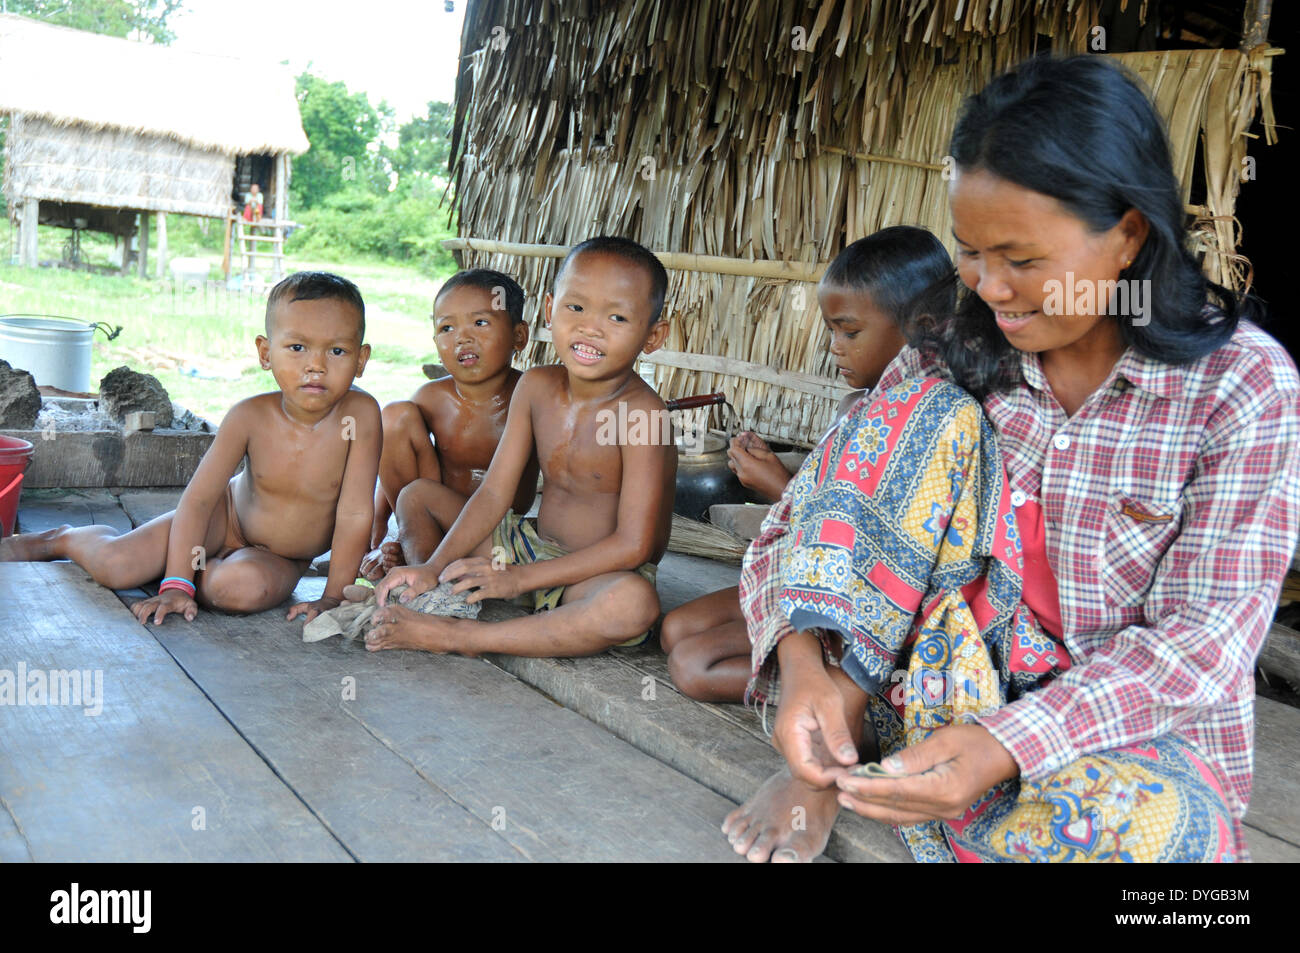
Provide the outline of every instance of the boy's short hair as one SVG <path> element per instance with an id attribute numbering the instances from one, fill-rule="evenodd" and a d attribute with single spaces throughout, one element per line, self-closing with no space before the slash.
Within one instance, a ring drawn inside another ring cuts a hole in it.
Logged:
<path id="1" fill-rule="evenodd" d="M 950 313 L 955 304 L 953 282 L 954 268 L 949 254 L 937 237 L 924 228 L 900 225 L 881 229 L 848 245 L 829 265 L 821 280 L 821 286 L 849 289 L 869 294 L 876 305 L 906 334 L 915 320 L 923 315 L 944 316 Z"/>
<path id="2" fill-rule="evenodd" d="M 619 236 L 599 236 L 587 240 L 573 247 L 563 260 L 555 276 L 555 285 L 577 257 L 586 252 L 597 252 L 614 256 L 646 270 L 651 280 L 651 326 L 660 320 L 666 295 L 668 280 L 667 272 L 662 263 L 651 251 L 633 240 Z"/>
<path id="3" fill-rule="evenodd" d="M 286 277 L 273 287 L 268 296 L 266 311 L 266 332 L 269 337 L 271 331 L 272 315 L 276 306 L 282 301 L 295 302 L 301 300 L 336 299 L 351 305 L 358 311 L 360 338 L 364 342 L 365 330 L 365 308 L 362 296 L 356 285 L 347 279 L 335 274 L 326 272 L 297 272 Z"/>
<path id="4" fill-rule="evenodd" d="M 522 324 L 524 320 L 523 310 L 525 294 L 520 285 L 510 277 L 501 272 L 484 268 L 476 268 L 457 272 L 447 279 L 436 294 L 434 301 L 435 310 L 439 299 L 447 292 L 462 286 L 474 287 L 486 291 L 495 296 L 499 288 L 504 297 L 504 311 L 509 315 L 512 325 Z"/>

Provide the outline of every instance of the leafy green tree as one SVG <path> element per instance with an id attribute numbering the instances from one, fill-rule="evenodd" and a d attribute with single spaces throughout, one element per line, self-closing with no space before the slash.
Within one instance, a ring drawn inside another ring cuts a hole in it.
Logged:
<path id="1" fill-rule="evenodd" d="M 399 128 L 397 148 L 386 149 L 385 153 L 397 178 L 397 189 L 405 190 L 416 180 L 447 180 L 451 129 L 454 113 L 450 104 L 443 102 L 429 102 L 424 116 L 416 116 Z"/>
<path id="2" fill-rule="evenodd" d="M 330 82 L 305 71 L 297 78 L 296 89 L 302 123 L 310 145 L 309 151 L 294 160 L 291 190 L 295 205 L 300 208 L 316 208 L 332 195 L 351 189 L 380 193 L 389 191 L 391 166 L 377 144 L 394 126 L 393 112 L 387 104 L 372 105 L 364 92 L 351 93 L 343 82 Z"/>
<path id="3" fill-rule="evenodd" d="M 121 38 L 136 37 L 161 44 L 169 44 L 174 36 L 168 26 L 169 18 L 183 7 L 184 0 L 2 0 L 3 11 L 50 23 Z"/>

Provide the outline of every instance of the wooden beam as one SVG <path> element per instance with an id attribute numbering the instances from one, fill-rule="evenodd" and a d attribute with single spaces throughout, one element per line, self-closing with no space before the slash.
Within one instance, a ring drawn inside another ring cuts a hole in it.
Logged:
<path id="1" fill-rule="evenodd" d="M 1248 53 L 1262 44 L 1267 44 L 1271 15 L 1272 0 L 1246 0 L 1244 9 L 1242 35 L 1240 51 Z"/>
<path id="2" fill-rule="evenodd" d="M 157 217 L 157 235 L 158 245 L 156 257 L 156 275 L 158 279 L 165 279 L 167 275 L 168 242 L 167 231 L 167 213 L 158 212 Z"/>
<path id="3" fill-rule="evenodd" d="M 38 238 L 39 210 L 39 200 L 35 198 L 24 198 L 21 204 L 21 214 L 19 234 L 19 264 L 24 267 L 37 267 L 39 263 Z"/>
<path id="4" fill-rule="evenodd" d="M 1269 634 L 1261 652 L 1258 664 L 1267 673 L 1280 676 L 1300 688 L 1300 632 L 1287 626 L 1275 623 L 1271 625 Z"/>
<path id="5" fill-rule="evenodd" d="M 142 210 L 139 214 L 138 247 L 138 274 L 140 278 L 148 278 L 148 252 L 150 225 L 149 220 L 149 213 Z"/>
<path id="6" fill-rule="evenodd" d="M 136 432 L 124 435 L 120 430 L 59 432 L 54 439 L 46 439 L 36 430 L 2 430 L 0 435 L 18 437 L 33 443 L 35 451 L 24 479 L 24 489 L 51 488 L 143 486 L 183 486 L 188 484 L 215 437 L 210 433 L 184 432 L 162 433 Z"/>
<path id="7" fill-rule="evenodd" d="M 791 261 L 757 260 L 674 252 L 653 252 L 668 269 L 750 277 L 817 282 L 826 270 L 827 263 L 811 263 Z M 504 242 L 479 238 L 464 237 L 442 240 L 441 245 L 451 251 L 468 250 L 535 258 L 564 258 L 568 253 L 571 246 L 527 243 Z"/>
<path id="8" fill-rule="evenodd" d="M 286 154 L 282 153 L 276 156 L 274 163 L 274 177 L 273 216 L 278 221 L 282 221 L 288 218 L 287 208 L 288 188 L 288 158 Z"/>
<path id="9" fill-rule="evenodd" d="M 800 372 L 778 370 L 767 365 L 714 355 L 699 355 L 679 351 L 660 350 L 639 356 L 639 360 L 646 363 L 720 374 L 753 380 L 837 401 L 851 389 L 833 380 Z M 550 331 L 542 327 L 532 334 L 533 341 L 550 343 L 552 339 Z"/>
<path id="10" fill-rule="evenodd" d="M 222 267 L 224 279 L 228 281 L 230 276 L 231 258 L 231 239 L 233 220 L 233 214 L 227 214 L 225 222 L 225 228 L 223 246 L 223 254 Z"/>

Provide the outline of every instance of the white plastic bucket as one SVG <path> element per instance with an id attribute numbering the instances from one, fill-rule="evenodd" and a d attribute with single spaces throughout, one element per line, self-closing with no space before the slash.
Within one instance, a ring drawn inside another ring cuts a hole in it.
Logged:
<path id="1" fill-rule="evenodd" d="M 84 393 L 90 391 L 91 344 L 94 332 L 100 325 L 77 319 L 48 315 L 12 314 L 0 316 L 0 357 L 14 367 L 23 369 L 32 374 L 38 386 L 49 386 L 69 391 Z"/>

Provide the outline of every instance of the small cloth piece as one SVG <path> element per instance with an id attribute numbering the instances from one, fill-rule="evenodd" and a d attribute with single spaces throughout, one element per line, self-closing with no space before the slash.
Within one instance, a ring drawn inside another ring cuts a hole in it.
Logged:
<path id="1" fill-rule="evenodd" d="M 365 601 L 344 604 L 321 613 L 303 627 L 303 642 L 316 642 L 335 635 L 342 635 L 349 640 L 363 635 L 373 626 L 371 620 L 378 607 L 373 589 Z M 403 607 L 426 614 L 473 619 L 478 617 L 481 607 L 481 603 L 469 604 L 466 593 L 452 593 L 452 583 L 440 583 L 437 587 L 416 596 Z M 389 601 L 399 604 L 398 598 L 408 587 L 404 585 L 396 587 L 389 592 Z"/>

